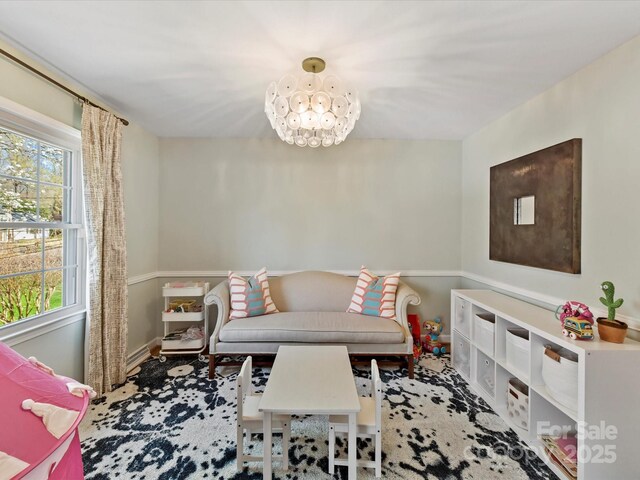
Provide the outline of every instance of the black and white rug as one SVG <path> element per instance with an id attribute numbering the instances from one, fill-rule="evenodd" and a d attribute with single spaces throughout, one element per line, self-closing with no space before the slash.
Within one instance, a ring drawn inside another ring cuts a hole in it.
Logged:
<path id="1" fill-rule="evenodd" d="M 80 427 L 86 478 L 95 480 L 118 479 L 147 479 L 170 480 L 193 479 L 262 479 L 261 463 L 245 464 L 244 471 L 236 472 L 235 408 L 235 385 L 238 369 L 221 369 L 214 380 L 207 380 L 207 366 L 193 358 L 173 358 L 163 363 L 151 358 L 135 370 L 126 383 L 94 404 Z M 475 479 L 557 479 L 544 464 L 488 406 L 485 402 L 470 391 L 465 382 L 450 366 L 447 358 L 423 357 L 416 367 L 414 380 L 407 379 L 405 370 L 381 369 L 385 397 L 383 405 L 383 479 Z M 292 441 L 289 452 L 290 466 L 286 473 L 274 462 L 274 477 L 282 479 L 328 479 L 328 430 L 326 417 L 296 418 L 292 423 Z M 369 369 L 354 369 L 359 390 L 363 396 L 368 389 Z M 254 384 L 262 391 L 268 377 L 269 369 L 254 369 Z M 262 437 L 254 435 L 252 441 L 245 443 L 246 452 L 262 453 Z M 373 458 L 373 450 L 367 441 L 359 445 L 360 454 Z M 358 478 L 375 478 L 373 469 L 359 469 Z M 347 478 L 346 467 L 336 467 L 336 478 Z M 336 442 L 342 456 L 346 456 L 346 442 Z M 276 454 L 280 438 L 275 436 Z"/>

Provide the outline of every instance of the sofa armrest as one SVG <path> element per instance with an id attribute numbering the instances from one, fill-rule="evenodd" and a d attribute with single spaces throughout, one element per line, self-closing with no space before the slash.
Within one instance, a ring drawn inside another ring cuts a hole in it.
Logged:
<path id="1" fill-rule="evenodd" d="M 419 305 L 421 302 L 419 295 L 410 287 L 402 282 L 400 282 L 396 293 L 396 320 L 404 330 L 408 345 L 409 353 L 412 353 L 413 346 L 413 341 L 407 317 L 407 309 L 409 305 Z"/>
<path id="2" fill-rule="evenodd" d="M 210 342 L 210 353 L 215 353 L 215 347 L 218 341 L 220 331 L 223 325 L 229 321 L 230 307 L 230 295 L 228 282 L 226 279 L 205 295 L 204 301 L 207 306 L 214 304 L 217 306 L 218 313 L 216 322 Z"/>

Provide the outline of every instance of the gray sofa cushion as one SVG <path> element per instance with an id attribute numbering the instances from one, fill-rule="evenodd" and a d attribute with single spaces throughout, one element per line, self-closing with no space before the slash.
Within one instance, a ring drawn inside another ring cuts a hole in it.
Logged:
<path id="1" fill-rule="evenodd" d="M 277 342 L 219 342 L 215 344 L 215 351 L 211 349 L 211 353 L 234 355 L 243 355 L 276 354 L 281 345 L 304 346 L 312 346 L 317 344 L 297 342 L 291 342 L 284 344 Z M 339 345 L 347 347 L 349 354 L 355 355 L 359 354 L 398 355 L 408 355 L 407 345 L 403 343 L 386 344 L 342 343 L 327 343 L 323 342 L 316 345 Z"/>
<path id="2" fill-rule="evenodd" d="M 343 312 L 283 312 L 274 314 L 231 320 L 222 327 L 219 336 L 220 342 L 264 342 L 337 343 L 402 344 L 405 340 L 403 331 L 399 324 L 394 320 Z"/>

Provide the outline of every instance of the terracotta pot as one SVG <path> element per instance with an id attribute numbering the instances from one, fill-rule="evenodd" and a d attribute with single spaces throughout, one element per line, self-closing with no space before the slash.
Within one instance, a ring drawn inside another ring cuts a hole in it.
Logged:
<path id="1" fill-rule="evenodd" d="M 597 318 L 598 332 L 601 340 L 613 343 L 623 343 L 627 333 L 628 324 L 616 320 L 612 321 L 603 317 Z"/>

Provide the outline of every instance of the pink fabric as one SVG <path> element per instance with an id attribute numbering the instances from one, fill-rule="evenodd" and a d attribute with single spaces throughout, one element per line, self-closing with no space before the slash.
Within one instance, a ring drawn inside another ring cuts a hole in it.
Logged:
<path id="1" fill-rule="evenodd" d="M 50 475 L 49 480 L 83 480 L 84 478 L 79 436 L 76 434 L 67 452 L 63 458 L 58 464 Z"/>
<path id="2" fill-rule="evenodd" d="M 42 463 L 75 432 L 86 411 L 88 404 L 88 394 L 78 398 L 70 393 L 64 381 L 47 373 L 33 364 L 0 341 L 0 415 L 0 423 L 3 433 L 0 437 L 0 450 L 30 464 L 29 468 L 20 473 L 15 479 L 21 478 Z M 22 401 L 29 398 L 37 402 L 48 403 L 64 408 L 80 412 L 77 420 L 65 435 L 58 440 L 48 432 L 41 419 L 29 411 L 22 410 Z M 66 461 L 79 462 L 79 472 L 83 471 L 77 438 L 72 444 L 79 450 Z M 81 476 L 65 477 L 69 480 L 83 479 Z M 74 471 L 78 470 L 77 464 Z"/>

